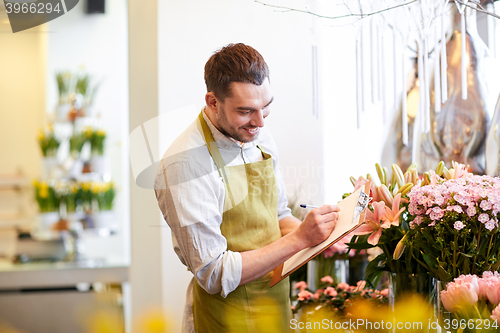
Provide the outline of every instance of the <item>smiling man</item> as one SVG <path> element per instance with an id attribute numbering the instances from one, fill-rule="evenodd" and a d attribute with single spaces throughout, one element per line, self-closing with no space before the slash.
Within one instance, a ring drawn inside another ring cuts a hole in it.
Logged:
<path id="1" fill-rule="evenodd" d="M 293 217 L 287 203 L 283 181 L 278 168 L 277 150 L 271 135 L 264 125 L 273 101 L 269 78 L 269 69 L 262 56 L 252 47 L 242 44 L 230 44 L 213 54 L 205 66 L 206 104 L 199 116 L 174 142 L 164 155 L 157 173 L 155 191 L 159 206 L 171 230 L 175 253 L 194 275 L 188 290 L 183 325 L 183 332 L 211 333 L 236 332 L 288 332 L 290 325 L 289 283 L 287 278 L 270 289 L 271 271 L 300 250 L 316 245 L 329 236 L 338 217 L 338 206 L 326 205 L 313 210 L 301 221 Z"/>

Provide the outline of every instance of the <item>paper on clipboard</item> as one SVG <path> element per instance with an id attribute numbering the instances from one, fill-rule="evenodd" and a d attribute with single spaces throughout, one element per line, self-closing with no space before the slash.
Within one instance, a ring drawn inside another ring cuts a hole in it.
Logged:
<path id="1" fill-rule="evenodd" d="M 364 222 L 364 211 L 368 204 L 370 199 L 367 193 L 369 193 L 370 184 L 368 183 L 337 204 L 340 209 L 338 221 L 330 236 L 323 242 L 313 247 L 302 250 L 297 253 L 274 271 L 273 279 L 271 285 L 275 284 L 323 251 L 341 239 L 346 235 L 355 229 Z"/>

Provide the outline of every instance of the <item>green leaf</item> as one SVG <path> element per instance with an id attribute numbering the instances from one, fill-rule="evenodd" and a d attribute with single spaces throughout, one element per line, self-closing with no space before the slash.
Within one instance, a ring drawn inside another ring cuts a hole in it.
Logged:
<path id="1" fill-rule="evenodd" d="M 489 237 L 483 237 L 479 248 L 476 253 L 481 254 L 487 253 L 485 252 L 487 251 L 486 249 L 489 243 Z"/>
<path id="2" fill-rule="evenodd" d="M 435 258 L 428 255 L 421 251 L 420 253 L 421 253 L 424 260 L 429 266 L 429 267 L 434 268 L 438 266 L 438 264 Z"/>
<path id="3" fill-rule="evenodd" d="M 381 274 L 385 271 L 384 267 L 379 265 L 380 261 L 385 261 L 386 257 L 385 254 L 380 254 L 375 258 L 371 261 L 369 263 L 366 268 L 365 273 L 365 280 L 374 288 L 377 286 L 374 284 L 376 279 L 378 279 Z"/>
<path id="4" fill-rule="evenodd" d="M 349 243 L 345 243 L 349 248 L 350 249 L 354 249 L 358 250 L 367 249 L 376 247 L 366 242 L 359 242 L 353 243 L 355 242 L 351 242 Z"/>
<path id="5" fill-rule="evenodd" d="M 500 260 L 496 262 L 491 268 L 492 271 L 498 271 L 498 270 L 500 267 Z"/>

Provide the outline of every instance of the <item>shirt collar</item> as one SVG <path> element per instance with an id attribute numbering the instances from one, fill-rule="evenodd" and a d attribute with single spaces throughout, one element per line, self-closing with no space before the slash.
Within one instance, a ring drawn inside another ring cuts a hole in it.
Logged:
<path id="1" fill-rule="evenodd" d="M 259 138 L 250 142 L 244 143 L 238 141 L 232 138 L 225 135 L 216 128 L 206 114 L 204 107 L 201 113 L 203 113 L 203 117 L 208 125 L 214 139 L 218 146 L 222 146 L 231 147 L 233 146 L 242 149 L 247 149 L 256 146 L 259 142 Z"/>

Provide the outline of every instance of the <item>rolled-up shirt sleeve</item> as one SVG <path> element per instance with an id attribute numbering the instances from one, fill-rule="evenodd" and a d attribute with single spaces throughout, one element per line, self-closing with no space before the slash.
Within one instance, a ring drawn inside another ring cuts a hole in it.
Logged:
<path id="1" fill-rule="evenodd" d="M 220 293 L 224 297 L 237 288 L 241 280 L 242 262 L 240 253 L 227 250 L 227 242 L 220 229 L 224 200 L 224 186 L 217 170 L 208 168 L 195 161 L 178 162 L 167 165 L 160 165 L 155 184 L 155 192 L 159 206 L 165 219 L 172 231 L 176 246 L 176 252 L 182 262 L 190 269 L 200 286 L 210 294 Z"/>

